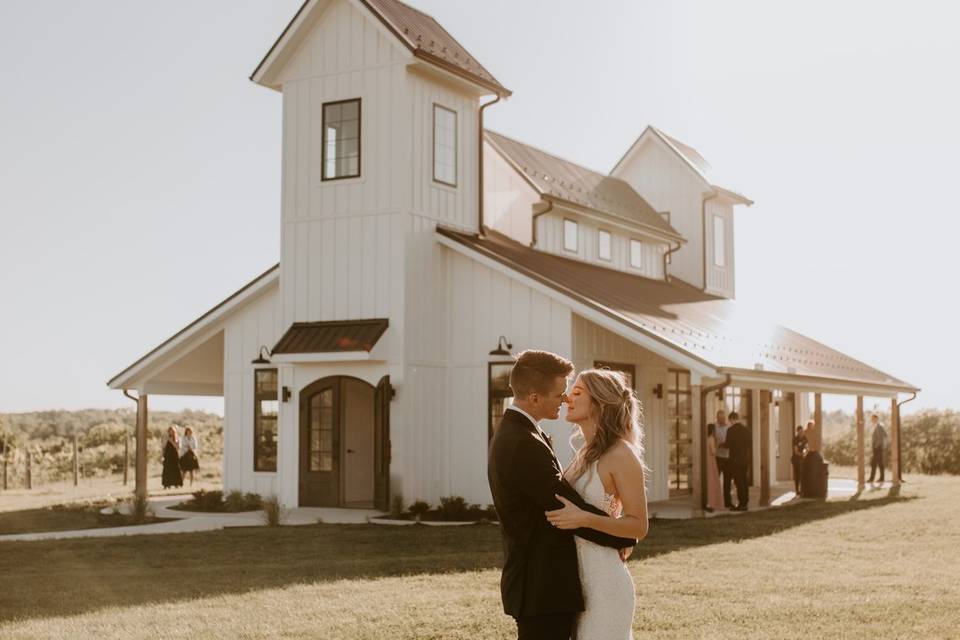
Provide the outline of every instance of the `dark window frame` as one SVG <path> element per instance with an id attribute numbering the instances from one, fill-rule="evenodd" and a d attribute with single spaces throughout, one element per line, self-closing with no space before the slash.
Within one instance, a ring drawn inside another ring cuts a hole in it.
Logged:
<path id="1" fill-rule="evenodd" d="M 488 388 L 487 400 L 488 416 L 487 422 L 488 430 L 488 445 L 492 438 L 494 431 L 494 424 L 493 426 L 494 414 L 493 409 L 494 401 L 509 398 L 513 398 L 513 391 L 507 385 L 510 395 L 505 395 L 504 392 L 495 395 L 492 383 L 493 377 L 493 368 L 496 366 L 506 366 L 512 369 L 514 362 L 501 361 L 499 362 L 488 362 L 487 376 Z M 505 413 L 506 407 L 503 408 Z"/>
<path id="2" fill-rule="evenodd" d="M 322 137 L 321 160 L 321 180 L 324 182 L 358 178 L 362 176 L 362 97 L 353 98 L 323 103 L 321 107 L 322 117 Z M 357 102 L 357 174 L 329 177 L 327 175 L 327 107 L 330 106 L 346 104 Z"/>
<path id="3" fill-rule="evenodd" d="M 254 394 L 253 455 L 255 472 L 277 472 L 277 442 L 279 438 L 279 373 L 277 367 L 254 368 Z M 275 400 L 278 404 L 277 415 L 272 417 L 274 424 L 274 434 L 273 469 L 262 463 L 260 452 L 260 440 L 263 429 L 261 410 L 261 402 L 266 400 Z M 277 393 L 272 399 L 269 395 L 262 394 L 259 389 L 259 376 L 265 373 L 272 373 L 275 377 Z"/>
<path id="4" fill-rule="evenodd" d="M 459 168 L 459 115 L 457 111 L 438 103 L 433 102 L 432 150 L 433 156 L 432 171 L 433 181 L 440 184 L 453 188 L 458 188 Z M 453 167 L 454 179 L 453 183 L 448 182 L 437 177 L 437 112 L 438 108 L 453 114 L 454 120 L 453 130 L 454 134 L 453 157 Z"/>
<path id="5" fill-rule="evenodd" d="M 670 464 L 668 451 L 668 488 L 670 496 L 683 495 L 688 495 L 692 493 L 693 457 L 692 447 L 693 411 L 693 397 L 691 376 L 689 370 L 668 368 L 669 380 L 666 391 L 668 400 L 666 414 L 669 425 L 668 446 L 676 448 L 676 464 Z M 679 438 L 680 420 L 687 420 L 690 432 L 687 438 Z M 688 396 L 688 413 L 681 415 L 679 411 L 681 396 Z M 689 454 L 689 462 L 680 464 L 680 453 L 682 445 L 687 445 Z M 673 395 L 677 396 L 675 405 L 678 410 L 676 415 L 671 414 L 669 398 Z M 681 473 L 683 469 L 687 469 L 686 488 L 681 487 Z M 681 388 L 680 381 L 681 375 L 686 377 L 686 386 Z"/>

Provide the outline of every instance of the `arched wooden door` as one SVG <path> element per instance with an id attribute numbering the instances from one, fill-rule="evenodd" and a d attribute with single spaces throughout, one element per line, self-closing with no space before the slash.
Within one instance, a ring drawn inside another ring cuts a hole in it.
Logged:
<path id="1" fill-rule="evenodd" d="M 388 376 L 382 379 L 376 388 L 361 380 L 346 376 L 333 376 L 316 381 L 302 391 L 300 409 L 299 504 L 305 506 L 376 508 L 386 509 L 388 500 L 389 456 L 389 403 L 391 394 Z"/>

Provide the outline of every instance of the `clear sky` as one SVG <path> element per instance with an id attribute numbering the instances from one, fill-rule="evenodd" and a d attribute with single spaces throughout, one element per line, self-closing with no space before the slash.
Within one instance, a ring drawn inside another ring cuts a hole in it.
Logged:
<path id="1" fill-rule="evenodd" d="M 737 298 L 761 306 L 782 323 L 923 388 L 912 408 L 960 408 L 957 275 L 960 198 L 954 186 L 960 146 L 959 7 L 944 2 L 741 2 L 518 0 L 409 0 L 438 20 L 515 95 L 487 111 L 488 126 L 606 173 L 648 123 L 697 148 L 730 183 L 757 203 L 736 213 Z M 104 382 L 279 259 L 280 95 L 249 82 L 249 75 L 300 5 L 300 0 L 204 0 L 195 2 L 4 0 L 0 3 L 0 376 L 0 411 L 133 405 Z M 222 408 L 222 400 L 151 397 L 152 408 Z M 830 401 L 849 409 L 852 399 Z"/>

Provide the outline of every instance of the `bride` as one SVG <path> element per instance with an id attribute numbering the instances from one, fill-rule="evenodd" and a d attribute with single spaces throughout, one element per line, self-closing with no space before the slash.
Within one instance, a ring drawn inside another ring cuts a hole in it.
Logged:
<path id="1" fill-rule="evenodd" d="M 592 528 L 617 536 L 643 539 L 648 531 L 648 523 L 640 405 L 633 392 L 627 385 L 623 374 L 614 371 L 593 369 L 583 371 L 577 378 L 567 399 L 566 420 L 579 426 L 579 431 L 570 438 L 577 453 L 563 474 L 585 500 L 607 512 L 612 517 L 606 518 L 584 511 L 560 496 L 556 496 L 565 506 L 561 509 L 546 512 L 549 522 L 560 529 Z M 582 640 L 626 640 L 632 638 L 632 625 L 635 602 L 634 583 L 618 551 L 575 537 L 586 610 L 578 618 L 573 637 Z M 574 443 L 582 433 L 583 444 L 578 448 Z"/>

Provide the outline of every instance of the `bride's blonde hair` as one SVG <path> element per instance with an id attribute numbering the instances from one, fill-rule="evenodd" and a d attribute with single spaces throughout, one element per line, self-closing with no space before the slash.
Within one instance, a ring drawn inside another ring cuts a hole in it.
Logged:
<path id="1" fill-rule="evenodd" d="M 573 478 L 578 478 L 613 445 L 620 439 L 630 443 L 643 465 L 645 477 L 649 474 L 644 459 L 644 440 L 641 404 L 627 382 L 623 373 L 606 369 L 588 369 L 580 373 L 578 377 L 591 397 L 590 415 L 596 420 L 596 434 L 588 446 L 577 442 L 579 434 L 575 432 L 569 440 L 576 453 L 569 467 Z"/>

